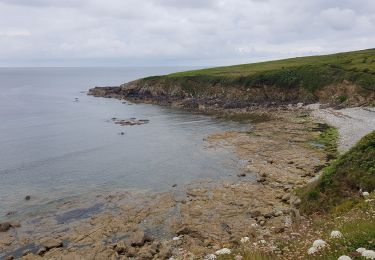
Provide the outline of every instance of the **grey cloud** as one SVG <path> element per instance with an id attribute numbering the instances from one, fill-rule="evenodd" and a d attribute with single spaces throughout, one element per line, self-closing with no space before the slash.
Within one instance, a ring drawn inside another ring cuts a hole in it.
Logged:
<path id="1" fill-rule="evenodd" d="M 312 1 L 290 0 L 208 0 L 204 1 L 192 0 L 150 0 L 146 1 L 132 0 L 69 0 L 65 1 L 53 0 L 0 0 L 0 66 L 27 65 L 59 65 L 59 63 L 74 65 L 100 65 L 104 64 L 139 65 L 219 65 L 250 62 L 261 60 L 375 47 L 375 39 L 373 31 L 375 24 L 375 0 L 316 0 Z"/>

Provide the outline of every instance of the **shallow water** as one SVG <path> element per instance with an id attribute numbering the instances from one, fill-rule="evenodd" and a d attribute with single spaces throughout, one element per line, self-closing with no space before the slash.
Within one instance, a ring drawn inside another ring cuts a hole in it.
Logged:
<path id="1" fill-rule="evenodd" d="M 227 151 L 206 149 L 203 138 L 211 133 L 245 127 L 237 123 L 224 121 L 214 118 L 158 106 L 141 104 L 124 104 L 118 100 L 92 97 L 83 92 L 96 85 L 117 85 L 140 77 L 183 70 L 183 68 L 36 68 L 34 69 L 0 69 L 0 216 L 0 220 L 8 212 L 13 211 L 22 212 L 39 210 L 44 207 L 53 207 L 54 203 L 65 198 L 116 189 L 138 189 L 156 191 L 167 191 L 174 184 L 181 186 L 195 180 L 208 178 L 214 180 L 236 174 L 238 170 L 237 160 Z M 134 118 L 151 120 L 148 124 L 133 126 L 119 126 L 110 121 L 114 117 L 121 119 Z M 32 196 L 30 201 L 23 200 L 26 195 Z"/>

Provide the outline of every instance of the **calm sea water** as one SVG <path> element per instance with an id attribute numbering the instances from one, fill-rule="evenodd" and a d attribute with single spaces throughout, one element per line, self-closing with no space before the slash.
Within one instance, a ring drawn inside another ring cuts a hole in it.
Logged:
<path id="1" fill-rule="evenodd" d="M 224 131 L 230 129 L 239 129 L 240 125 L 204 116 L 152 105 L 138 104 L 129 105 L 113 99 L 96 98 L 86 95 L 85 91 L 94 86 L 117 85 L 141 77 L 179 71 L 185 68 L 40 68 L 12 69 L 2 68 L 0 72 L 0 219 L 7 212 L 32 205 L 44 205 L 68 196 L 80 195 L 99 190 L 104 191 L 115 188 L 132 188 L 162 191 L 170 189 L 173 184 L 183 185 L 200 178 L 216 179 L 235 174 L 238 169 L 233 156 L 226 152 L 205 148 L 203 138 L 211 133 Z M 110 121 L 111 117 L 149 119 L 150 123 L 138 126 L 119 126 Z M 24 199 L 27 194 L 33 199 L 28 203 Z"/>

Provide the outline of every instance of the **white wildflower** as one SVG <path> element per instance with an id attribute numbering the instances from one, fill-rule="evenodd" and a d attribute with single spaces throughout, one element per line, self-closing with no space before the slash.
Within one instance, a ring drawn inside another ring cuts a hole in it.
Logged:
<path id="1" fill-rule="evenodd" d="M 358 248 L 356 251 L 356 252 L 361 253 L 367 249 L 365 248 Z"/>
<path id="2" fill-rule="evenodd" d="M 316 249 L 321 249 L 325 247 L 327 243 L 324 241 L 320 239 L 316 240 L 313 242 L 313 247 L 318 248 Z"/>
<path id="3" fill-rule="evenodd" d="M 216 255 L 218 255 L 231 254 L 231 250 L 227 248 L 223 248 L 215 252 Z"/>
<path id="4" fill-rule="evenodd" d="M 343 236 L 343 235 L 340 231 L 334 230 L 336 231 L 332 231 L 330 235 L 332 239 L 333 238 L 342 238 Z"/>
<path id="5" fill-rule="evenodd" d="M 348 256 L 344 255 L 342 256 L 341 256 L 337 259 L 340 260 L 352 260 L 352 258 Z"/>
<path id="6" fill-rule="evenodd" d="M 257 243 L 261 244 L 265 244 L 268 243 L 264 240 L 261 240 Z"/>
<path id="7" fill-rule="evenodd" d="M 375 251 L 371 250 L 366 250 L 362 252 L 362 256 L 366 259 L 371 259 L 371 260 L 375 259 Z"/>
<path id="8" fill-rule="evenodd" d="M 217 257 L 213 254 L 209 254 L 205 256 L 204 259 L 205 260 L 215 260 Z"/>
<path id="9" fill-rule="evenodd" d="M 311 255 L 315 254 L 318 250 L 316 247 L 310 247 L 308 250 L 308 254 Z"/>
<path id="10" fill-rule="evenodd" d="M 250 238 L 248 237 L 245 237 L 241 238 L 240 242 L 242 243 L 246 243 L 249 242 Z"/>
<path id="11" fill-rule="evenodd" d="M 362 195 L 365 197 L 370 195 L 369 192 L 365 191 L 366 192 L 362 192 Z"/>
<path id="12" fill-rule="evenodd" d="M 173 237 L 172 239 L 173 241 L 177 241 L 181 239 L 182 237 L 183 236 L 179 236 L 177 237 Z"/>

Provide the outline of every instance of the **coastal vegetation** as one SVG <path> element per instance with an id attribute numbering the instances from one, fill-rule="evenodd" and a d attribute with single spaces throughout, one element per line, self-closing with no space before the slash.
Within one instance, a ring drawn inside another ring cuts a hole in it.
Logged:
<path id="1" fill-rule="evenodd" d="M 267 86 L 275 87 L 287 92 L 297 89 L 303 92 L 304 97 L 299 99 L 307 102 L 317 100 L 319 95 L 317 92 L 325 87 L 345 83 L 359 87 L 354 91 L 338 91 L 331 101 L 341 104 L 349 103 L 354 93 L 364 96 L 375 91 L 375 48 L 366 50 L 334 54 L 328 55 L 293 58 L 289 59 L 256 63 L 212 68 L 183 72 L 160 76 L 155 76 L 142 79 L 142 84 L 155 85 L 159 85 L 166 90 L 170 90 L 177 86 L 193 97 L 207 97 L 210 95 L 218 96 L 220 93 L 211 89 L 212 86 L 221 86 L 223 94 L 228 88 L 244 89 L 249 93 L 243 98 L 249 98 L 249 96 L 255 94 L 250 90 Z M 284 96 L 277 101 L 287 100 L 288 98 Z"/>
<path id="2" fill-rule="evenodd" d="M 224 85 L 231 85 L 235 84 L 247 86 L 268 85 L 273 85 L 285 88 L 291 88 L 296 86 L 300 86 L 312 91 L 333 83 L 339 83 L 346 80 L 359 84 L 366 89 L 375 90 L 374 82 L 375 80 L 375 49 L 327 55 L 319 56 L 303 57 L 281 60 L 232 66 L 198 70 L 176 73 L 160 77 L 165 79 L 178 81 L 189 79 L 209 83 L 220 83 Z M 345 99 L 344 95 L 341 99 Z"/>
<path id="3" fill-rule="evenodd" d="M 375 130 L 373 132 L 362 138 L 357 145 L 344 154 L 340 156 L 327 167 L 323 171 L 322 176 L 315 182 L 305 189 L 301 189 L 299 194 L 302 198 L 301 211 L 308 213 L 319 211 L 325 212 L 333 209 L 337 211 L 341 207 L 353 206 L 362 194 L 358 191 L 366 192 L 375 190 Z M 338 206 L 338 208 L 333 207 Z"/>

